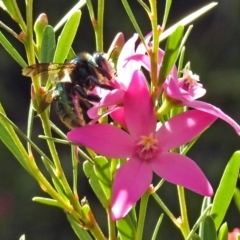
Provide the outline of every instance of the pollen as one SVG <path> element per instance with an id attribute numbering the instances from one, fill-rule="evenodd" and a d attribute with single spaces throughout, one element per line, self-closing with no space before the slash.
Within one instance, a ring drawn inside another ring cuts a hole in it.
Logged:
<path id="1" fill-rule="evenodd" d="M 184 77 L 189 85 L 193 85 L 197 82 L 199 81 L 199 76 L 197 74 L 193 74 L 192 71 L 185 69 L 182 70 L 183 75 L 183 79 Z"/>
<path id="2" fill-rule="evenodd" d="M 154 134 L 152 133 L 150 133 L 149 136 L 141 136 L 141 137 L 140 141 L 136 144 L 137 148 L 137 153 L 139 156 L 140 157 L 145 160 L 151 159 L 155 154 L 157 150 L 157 143 L 158 143 L 157 139 L 154 138 Z"/>

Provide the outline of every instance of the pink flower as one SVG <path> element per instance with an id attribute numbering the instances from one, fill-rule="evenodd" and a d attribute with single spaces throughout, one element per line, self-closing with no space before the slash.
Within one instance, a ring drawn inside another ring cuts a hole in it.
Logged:
<path id="1" fill-rule="evenodd" d="M 225 121 L 232 126 L 240 136 L 240 126 L 231 118 L 223 112 L 218 108 L 208 103 L 202 101 L 196 100 L 198 98 L 204 95 L 206 91 L 202 86 L 202 85 L 198 83 L 199 80 L 197 75 L 193 75 L 191 71 L 183 70 L 184 76 L 178 80 L 176 74 L 171 75 L 167 78 L 163 84 L 163 88 L 166 95 L 171 102 L 171 98 L 172 99 L 178 102 L 179 105 L 185 106 L 199 110 L 215 116 Z"/>
<path id="2" fill-rule="evenodd" d="M 163 84 L 163 88 L 166 95 L 170 101 L 173 100 L 182 106 L 186 106 L 192 108 L 211 114 L 225 121 L 232 126 L 240 136 L 240 126 L 231 118 L 223 112 L 218 108 L 208 103 L 201 101 L 196 100 L 204 95 L 207 92 L 199 82 L 199 78 L 196 74 L 192 74 L 192 72 L 188 70 L 183 70 L 184 76 L 178 79 L 177 74 L 177 70 L 175 66 L 174 66 L 171 72 L 168 77 Z M 136 50 L 135 54 L 133 54 L 125 59 L 132 63 L 136 61 L 149 71 L 151 70 L 151 62 L 149 57 L 146 53 L 146 50 L 141 43 Z M 163 50 L 159 48 L 158 53 L 158 72 L 161 66 L 164 54 Z M 146 38 L 146 42 L 148 46 L 151 46 L 150 38 L 152 34 L 148 34 Z"/>
<path id="3" fill-rule="evenodd" d="M 190 141 L 204 130 L 216 120 L 215 116 L 196 110 L 191 110 L 178 115 L 166 122 L 157 129 L 157 121 L 153 105 L 145 78 L 141 71 L 137 70 L 133 74 L 129 87 L 124 96 L 124 105 L 125 119 L 128 132 L 122 130 L 110 124 L 101 124 L 89 125 L 79 128 L 74 129 L 67 134 L 68 139 L 92 149 L 97 153 L 110 158 L 126 158 L 128 159 L 117 171 L 114 179 L 112 196 L 111 215 L 113 220 L 117 220 L 124 217 L 149 187 L 152 181 L 153 172 L 171 183 L 183 186 L 199 194 L 210 197 L 213 193 L 211 186 L 203 173 L 193 160 L 187 157 L 170 151 Z"/>
<path id="4" fill-rule="evenodd" d="M 137 38 L 138 40 L 138 35 L 134 33 L 133 37 L 128 40 L 124 45 L 118 59 L 117 66 L 117 72 L 118 76 L 115 80 L 115 85 L 116 89 L 110 91 L 99 88 L 97 88 L 97 95 L 101 97 L 101 101 L 91 108 L 88 112 L 89 117 L 93 119 L 97 117 L 99 108 L 105 107 L 109 107 L 108 113 L 111 113 L 111 117 L 123 126 L 125 126 L 125 121 L 122 112 L 123 111 L 122 107 L 124 95 L 131 81 L 133 72 L 141 67 L 140 63 L 134 61 L 127 63 L 126 59 L 135 53 L 135 45 Z"/>
<path id="5" fill-rule="evenodd" d="M 238 236 L 240 236 L 240 229 L 239 228 L 235 228 L 234 230 L 233 228 L 233 231 L 229 233 L 228 234 L 228 240 L 238 240 Z"/>

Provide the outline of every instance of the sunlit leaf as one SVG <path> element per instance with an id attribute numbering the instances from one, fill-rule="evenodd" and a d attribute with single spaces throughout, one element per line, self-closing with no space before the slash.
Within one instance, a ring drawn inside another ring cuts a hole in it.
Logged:
<path id="1" fill-rule="evenodd" d="M 211 211 L 211 215 L 213 218 L 215 223 L 216 229 L 218 229 L 225 215 L 229 205 L 234 193 L 234 191 L 238 177 L 240 164 L 240 151 L 236 151 L 232 156 L 227 165 L 224 172 L 218 188 L 215 195 L 213 202 L 213 206 Z"/>
<path id="2" fill-rule="evenodd" d="M 228 228 L 227 223 L 225 223 L 220 227 L 218 235 L 218 240 L 228 240 Z"/>
<path id="3" fill-rule="evenodd" d="M 106 158 L 99 156 L 95 158 L 94 157 L 95 163 L 94 168 L 96 175 L 98 178 L 100 184 L 102 188 L 105 193 L 106 196 L 109 200 L 111 197 L 111 185 L 112 187 L 111 181 L 110 166 L 110 162 L 106 160 Z"/>
<path id="4" fill-rule="evenodd" d="M 168 38 L 165 50 L 165 53 L 163 58 L 162 65 L 160 69 L 159 79 L 159 83 L 163 83 L 167 76 L 170 72 L 176 61 L 180 50 L 183 34 L 184 30 L 183 26 L 178 26 L 171 36 Z"/>
<path id="5" fill-rule="evenodd" d="M 77 31 L 80 22 L 81 12 L 79 11 L 77 11 L 73 13 L 66 23 L 60 35 L 58 40 L 56 49 L 53 62 L 60 63 L 64 62 L 67 57 L 70 50 Z"/>
<path id="6" fill-rule="evenodd" d="M 2 45 L 6 50 L 14 59 L 19 65 L 23 68 L 27 66 L 27 64 L 21 56 L 17 51 L 7 39 L 2 33 L 0 30 L 0 42 Z"/>
<path id="7" fill-rule="evenodd" d="M 39 197 L 35 197 L 32 199 L 35 203 L 36 202 L 47 205 L 61 208 L 61 205 L 54 199 Z"/>
<path id="8" fill-rule="evenodd" d="M 95 173 L 93 165 L 87 161 L 86 160 L 83 164 L 83 169 L 85 174 L 89 179 L 89 183 L 91 187 L 100 201 L 103 206 L 106 207 L 108 206 L 109 202 L 107 199 L 105 194 L 99 182 L 98 178 Z"/>

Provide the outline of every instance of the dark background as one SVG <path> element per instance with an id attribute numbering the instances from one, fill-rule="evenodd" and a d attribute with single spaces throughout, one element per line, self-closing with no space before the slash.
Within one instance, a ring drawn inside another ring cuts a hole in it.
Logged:
<path id="1" fill-rule="evenodd" d="M 240 67 L 240 0 L 221 0 L 216 8 L 212 10 L 194 22 L 194 26 L 186 45 L 185 63 L 190 60 L 193 72 L 198 74 L 207 91 L 206 95 L 202 100 L 213 104 L 219 107 L 239 123 L 240 123 Z M 0 142 L 0 239 L 18 239 L 24 232 L 28 239 L 41 240 L 50 240 L 77 239 L 73 233 L 62 211 L 58 209 L 32 202 L 32 196 L 45 196 L 34 179 L 26 172 L 21 167 L 4 145 Z M 219 119 L 202 137 L 189 153 L 189 156 L 197 162 L 208 178 L 215 191 L 228 160 L 234 151 L 239 149 L 240 139 L 229 125 Z M 10 119 L 26 132 L 26 125 L 30 94 L 30 79 L 21 76 L 21 68 L 0 45 L 0 100 Z M 120 0 L 106 0 L 104 36 L 105 40 L 105 51 L 109 47 L 114 36 L 120 31 L 124 33 L 126 40 L 135 32 L 124 10 Z M 76 3 L 72 0 L 34 1 L 34 20 L 41 13 L 47 13 L 50 25 L 55 26 L 61 17 Z M 93 52 L 95 48 L 94 34 L 91 25 L 87 8 L 84 8 L 79 29 L 73 47 L 76 52 L 85 51 Z M 183 0 L 173 1 L 168 26 L 210 2 L 202 0 L 197 1 Z M 106 221 L 102 207 L 98 205 L 83 175 L 80 171 L 79 185 L 80 197 L 87 196 L 100 223 L 106 232 Z M 179 216 L 176 188 L 170 184 L 166 184 L 159 192 L 160 196 L 166 201 L 168 206 L 176 216 Z M 202 198 L 192 192 L 186 191 L 189 216 L 192 225 L 199 213 Z M 147 216 L 145 234 L 143 239 L 148 239 L 161 212 L 154 201 L 150 200 L 150 208 Z M 159 238 L 164 239 L 182 239 L 180 233 L 165 215 L 160 231 Z M 145 13 L 135 0 L 130 1 L 144 35 L 150 31 L 149 21 Z M 59 152 L 68 178 L 71 183 L 71 172 L 70 149 L 59 145 Z M 236 227 L 240 227 L 240 215 L 233 202 L 226 217 L 230 230 Z M 37 144 L 46 150 L 44 140 L 38 140 L 36 136 L 42 133 L 40 122 L 37 118 L 34 124 L 34 133 Z M 18 33 L 20 29 L 5 12 L 1 11 L 0 20 L 12 27 Z M 23 46 L 6 33 L 6 35 L 26 60 Z M 158 1 L 160 23 L 164 7 L 164 1 Z M 66 133 L 67 129 L 59 121 L 53 111 L 52 118 Z M 24 0 L 18 0 L 23 15 L 25 15 Z M 41 166 L 41 160 L 37 159 L 39 165 Z"/>

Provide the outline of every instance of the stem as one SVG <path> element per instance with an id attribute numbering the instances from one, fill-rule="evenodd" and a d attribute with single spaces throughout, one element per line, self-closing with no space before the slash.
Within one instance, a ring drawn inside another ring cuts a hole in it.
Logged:
<path id="1" fill-rule="evenodd" d="M 109 240 L 113 240 L 115 239 L 116 231 L 115 227 L 115 223 L 116 222 L 112 221 L 110 211 L 110 209 L 107 209 L 107 214 L 108 228 L 109 236 Z"/>
<path id="2" fill-rule="evenodd" d="M 80 218 L 79 214 L 74 210 L 73 206 L 68 203 L 68 201 L 65 201 L 56 191 L 50 184 L 42 174 L 39 170 L 33 159 L 34 158 L 29 157 L 28 160 L 29 165 L 32 171 L 33 175 L 38 181 L 38 182 L 43 190 L 46 192 L 53 198 L 59 202 L 59 204 L 61 204 L 63 209 L 73 216 L 75 220 L 79 222 L 79 218 Z"/>
<path id="3" fill-rule="evenodd" d="M 153 39 L 153 45 L 151 50 L 149 53 L 149 54 L 151 61 L 151 78 L 152 84 L 155 88 L 157 86 L 158 78 L 157 79 L 158 73 L 158 67 L 157 69 L 158 63 L 158 41 L 160 33 L 158 26 L 157 9 L 157 1 L 155 0 L 149 0 L 151 12 L 150 11 L 149 16 L 151 23 Z"/>
<path id="4" fill-rule="evenodd" d="M 181 186 L 177 186 L 179 199 L 181 215 L 181 222 L 179 226 L 180 229 L 185 239 L 187 237 L 190 231 L 188 219 L 187 212 L 185 196 L 184 188 Z"/>
<path id="5" fill-rule="evenodd" d="M 94 30 L 95 30 L 96 46 L 96 51 L 101 52 L 103 51 L 103 29 L 104 13 L 104 5 L 105 1 L 103 0 L 98 0 L 98 4 L 97 17 L 97 23 Z"/>
<path id="6" fill-rule="evenodd" d="M 77 151 L 74 150 L 78 147 L 76 146 L 71 146 L 72 157 L 72 161 L 73 175 L 73 192 L 76 197 L 78 197 L 77 189 L 78 177 L 78 160 L 76 156 Z"/>
<path id="7" fill-rule="evenodd" d="M 32 103 L 30 103 L 28 117 L 27 133 L 27 138 L 30 139 L 31 139 L 32 131 L 34 116 L 34 111 L 32 105 Z M 29 142 L 27 142 L 28 153 L 30 153 L 28 154 L 32 153 L 31 148 L 31 143 Z"/>
<path id="8" fill-rule="evenodd" d="M 17 33 L 15 32 L 9 27 L 1 21 L 0 22 L 0 27 L 7 31 L 9 33 L 17 39 L 22 42 L 23 42 L 19 37 Z"/>
<path id="9" fill-rule="evenodd" d="M 175 225 L 179 228 L 180 226 L 179 227 L 179 222 L 177 220 L 171 212 L 159 197 L 154 191 L 152 194 L 153 197 L 163 210 L 169 217 Z"/>
<path id="10" fill-rule="evenodd" d="M 154 187 L 154 192 L 155 192 L 162 186 L 165 181 L 164 179 L 161 179 L 159 183 Z"/>
<path id="11" fill-rule="evenodd" d="M 142 196 L 140 204 L 140 209 L 139 213 L 138 222 L 136 233 L 136 238 L 134 239 L 141 240 L 142 238 L 143 230 L 144 226 L 144 222 L 146 217 L 146 213 L 147 205 L 150 194 L 150 192 L 148 191 Z"/>

